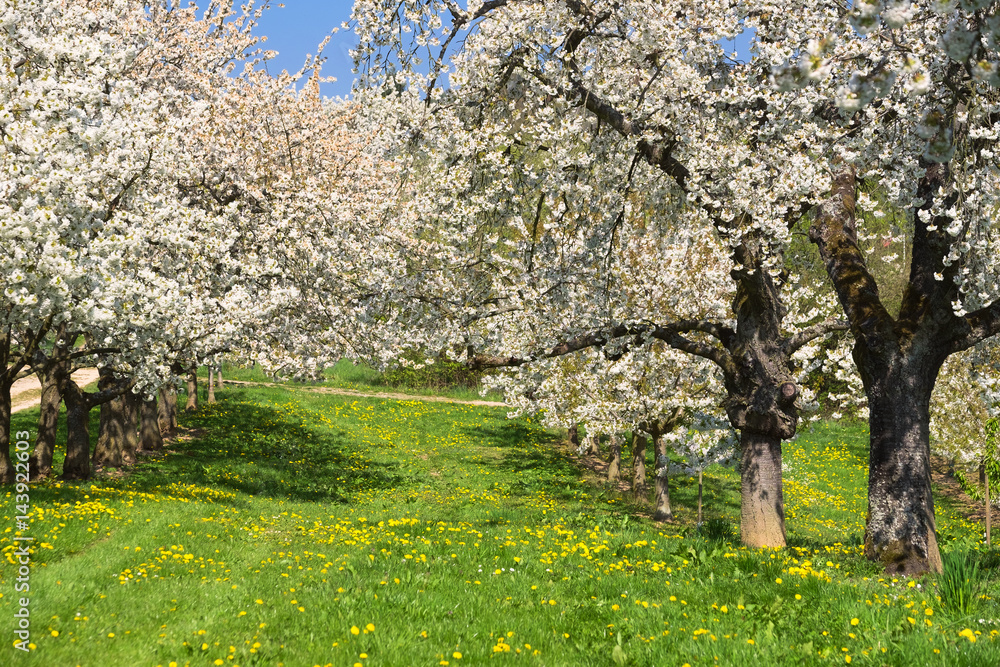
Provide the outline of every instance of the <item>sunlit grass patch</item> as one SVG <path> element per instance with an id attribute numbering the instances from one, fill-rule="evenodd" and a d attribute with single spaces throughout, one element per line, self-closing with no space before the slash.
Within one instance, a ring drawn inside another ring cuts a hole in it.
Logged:
<path id="1" fill-rule="evenodd" d="M 588 482 L 555 436 L 528 419 L 509 421 L 502 409 L 438 403 L 339 397 L 255 387 L 223 390 L 220 403 L 181 419 L 201 437 L 173 445 L 165 458 L 145 462 L 126 479 L 67 484 L 52 481 L 33 487 L 32 652 L 15 658 L 25 664 L 157 665 L 355 665 L 460 665 L 515 660 L 547 665 L 820 664 L 994 664 L 997 660 L 996 583 L 988 578 L 974 619 L 941 605 L 934 580 L 888 579 L 860 554 L 867 470 L 863 427 L 835 425 L 808 430 L 785 448 L 789 549 L 748 551 L 734 543 L 739 507 L 735 472 L 714 468 L 706 478 L 707 528 L 697 532 L 692 515 L 696 483 L 682 476 L 671 480 L 677 524 L 654 524 L 624 495 Z M 938 512 L 946 546 L 980 549 L 977 532 L 947 512 Z M 0 614 L 12 613 L 14 592 L 10 560 L 4 556 L 0 573 Z M 0 550 L 11 553 L 13 531 L 0 532 Z M 2 525 L 13 525 L 9 498 Z"/>

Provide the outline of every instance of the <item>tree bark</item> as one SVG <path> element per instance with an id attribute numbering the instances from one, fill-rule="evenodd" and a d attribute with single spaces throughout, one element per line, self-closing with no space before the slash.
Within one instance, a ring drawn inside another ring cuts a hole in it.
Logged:
<path id="1" fill-rule="evenodd" d="M 139 434 L 139 427 L 140 411 L 143 400 L 140 396 L 130 389 L 124 393 L 124 415 L 125 429 L 124 433 L 125 439 L 125 453 L 130 464 L 134 464 L 136 460 L 136 453 L 140 447 Z"/>
<path id="2" fill-rule="evenodd" d="M 669 466 L 666 449 L 662 438 L 658 432 L 653 432 L 654 453 L 658 468 L 662 467 L 663 471 L 658 471 L 655 480 L 654 495 L 655 499 L 654 520 L 663 521 L 672 521 L 673 517 L 670 503 L 668 474 Z"/>
<path id="3" fill-rule="evenodd" d="M 196 368 L 190 372 L 187 379 L 187 399 L 185 407 L 186 412 L 195 411 L 198 409 L 198 393 L 197 370 Z"/>
<path id="4" fill-rule="evenodd" d="M 935 533 L 936 525 L 931 482 L 929 435 L 929 403 L 938 367 L 919 370 L 905 368 L 909 365 L 899 358 L 867 359 L 856 352 L 855 357 L 861 356 L 862 374 L 869 400 L 870 444 L 868 518 L 865 541 L 865 553 L 870 559 L 884 562 L 887 573 L 913 575 L 929 571 L 942 572 L 942 564 Z M 883 370 L 877 376 L 872 370 Z"/>
<path id="5" fill-rule="evenodd" d="M 207 403 L 212 404 L 216 403 L 215 390 L 214 372 L 214 368 L 210 366 L 209 369 L 209 375 L 207 389 Z"/>
<path id="6" fill-rule="evenodd" d="M 84 393 L 74 381 L 70 379 L 66 384 L 64 395 L 67 413 L 67 450 L 63 468 L 62 479 L 67 480 L 77 480 L 88 479 L 91 472 L 90 461 L 89 412 L 92 407 Z"/>
<path id="7" fill-rule="evenodd" d="M 646 482 L 646 468 L 645 461 L 646 457 L 647 439 L 646 435 L 633 432 L 632 471 L 633 469 L 632 482 L 632 490 L 635 501 L 647 502 L 648 488 Z"/>
<path id="8" fill-rule="evenodd" d="M 579 429 L 577 423 L 573 423 L 568 427 L 567 431 L 567 435 L 569 442 L 575 449 L 579 449 L 580 445 Z"/>
<path id="9" fill-rule="evenodd" d="M 10 455 L 11 435 L 11 389 L 12 381 L 8 382 L 0 382 L 0 485 L 15 483 L 15 469 Z"/>
<path id="10" fill-rule="evenodd" d="M 175 435 L 177 430 L 177 394 L 176 389 L 172 386 L 164 386 L 159 390 L 158 421 L 161 432 L 165 437 L 171 437 Z"/>
<path id="11" fill-rule="evenodd" d="M 131 389 L 130 383 L 122 380 L 114 381 L 109 374 L 104 374 L 99 391 L 95 393 L 84 392 L 72 378 L 68 378 L 63 389 L 63 395 L 67 411 L 67 451 L 61 479 L 70 480 L 87 479 L 91 476 L 90 456 L 89 413 L 94 406 L 101 405 L 118 398 L 125 392 Z"/>
<path id="12" fill-rule="evenodd" d="M 608 461 L 609 465 L 607 472 L 607 481 L 610 483 L 617 483 L 620 478 L 622 436 L 616 433 L 611 435 L 609 444 L 610 456 Z"/>
<path id="13" fill-rule="evenodd" d="M 111 467 L 118 468 L 124 465 L 125 432 L 124 397 L 120 396 L 100 405 L 100 416 L 99 433 L 91 462 L 94 467 Z"/>
<path id="14" fill-rule="evenodd" d="M 865 541 L 865 556 L 884 563 L 887 573 L 912 575 L 943 570 L 935 533 L 934 503 L 931 488 L 929 433 L 929 401 L 940 368 L 949 355 L 962 350 L 995 333 L 1000 325 L 1000 302 L 965 316 L 957 316 L 951 303 L 959 297 L 955 280 L 962 263 L 945 261 L 953 240 L 944 229 L 952 220 L 930 209 L 946 210 L 955 200 L 954 193 L 935 205 L 935 194 L 949 191 L 949 165 L 921 163 L 926 172 L 919 182 L 917 197 L 924 201 L 922 215 L 915 215 L 909 280 L 904 290 L 898 318 L 893 318 L 880 299 L 878 286 L 859 247 L 855 219 L 855 174 L 851 165 L 834 165 L 833 189 L 819 209 L 810 228 L 810 239 L 816 244 L 850 325 L 855 341 L 853 353 L 869 403 L 870 448 L 868 514 Z"/>
<path id="15" fill-rule="evenodd" d="M 588 445 L 586 452 L 588 454 L 596 456 L 600 456 L 601 453 L 599 443 L 599 436 L 595 433 L 588 433 L 586 437 Z"/>
<path id="16" fill-rule="evenodd" d="M 781 439 L 743 430 L 741 434 L 742 459 L 741 464 L 741 540 L 745 546 L 753 548 L 784 546 L 786 542 L 781 463 Z"/>
<path id="17" fill-rule="evenodd" d="M 69 371 L 68 366 L 63 370 L 52 372 L 41 372 L 37 373 L 41 382 L 40 411 L 35 444 L 29 462 L 32 479 L 42 479 L 48 477 L 52 474 L 52 467 L 58 424 L 59 411 L 62 400 L 62 395 L 60 387 L 64 380 L 58 376 Z"/>
<path id="18" fill-rule="evenodd" d="M 136 460 L 136 451 L 138 447 L 137 427 L 138 415 L 138 397 L 128 389 L 100 405 L 100 430 L 96 446 L 93 453 L 92 464 L 96 467 L 108 467 L 119 468 L 134 464 Z M 102 389 L 107 389 L 115 384 L 116 380 L 113 373 L 102 369 Z M 120 384 L 126 380 L 117 380 Z"/>
<path id="19" fill-rule="evenodd" d="M 147 401 L 142 401 L 140 408 L 140 442 L 139 451 L 146 453 L 161 451 L 163 447 L 163 441 L 159 425 L 157 401 L 155 397 Z"/>
<path id="20" fill-rule="evenodd" d="M 223 375 L 222 364 L 220 363 L 218 367 L 217 374 L 217 389 L 223 389 L 224 387 Z"/>

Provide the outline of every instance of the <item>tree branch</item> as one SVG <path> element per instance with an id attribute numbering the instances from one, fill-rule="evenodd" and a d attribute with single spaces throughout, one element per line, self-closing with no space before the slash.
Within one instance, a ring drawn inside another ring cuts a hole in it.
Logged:
<path id="1" fill-rule="evenodd" d="M 841 319 L 831 319 L 820 323 L 813 325 L 786 339 L 783 346 L 787 355 L 791 355 L 806 344 L 817 338 L 832 332 L 839 331 L 845 331 L 851 328 L 848 321 Z"/>
<path id="2" fill-rule="evenodd" d="M 867 268 L 862 251 L 858 245 L 855 224 L 855 173 L 853 167 L 840 164 L 833 176 L 833 186 L 829 197 L 820 206 L 809 231 L 810 239 L 818 248 L 855 337 L 868 339 L 891 332 L 893 319 L 880 300 L 877 283 Z"/>
<path id="3" fill-rule="evenodd" d="M 705 320 L 682 320 L 665 326 L 637 325 L 621 324 L 606 330 L 591 332 L 566 340 L 546 350 L 541 350 L 524 357 L 506 357 L 479 355 L 473 357 L 465 363 L 473 370 L 507 367 L 518 367 L 538 360 L 558 357 L 592 347 L 604 347 L 619 338 L 635 337 L 637 346 L 643 344 L 649 339 L 657 339 L 672 347 L 713 361 L 725 371 L 733 364 L 726 349 L 735 339 L 735 332 L 730 328 Z M 679 334 L 694 331 L 709 334 L 721 342 L 721 346 L 692 341 Z"/>

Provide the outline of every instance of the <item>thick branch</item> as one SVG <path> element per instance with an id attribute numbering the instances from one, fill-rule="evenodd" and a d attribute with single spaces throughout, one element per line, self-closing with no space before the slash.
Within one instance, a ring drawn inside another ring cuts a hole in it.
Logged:
<path id="1" fill-rule="evenodd" d="M 831 319 L 820 323 L 813 325 L 786 339 L 783 345 L 786 353 L 789 356 L 808 343 L 817 338 L 832 332 L 839 331 L 845 331 L 850 328 L 850 324 L 846 320 L 838 319 Z"/>
<path id="2" fill-rule="evenodd" d="M 959 352 L 969 348 L 985 339 L 1000 333 L 1000 298 L 990 305 L 968 314 L 961 318 L 960 334 L 954 338 L 949 353 Z"/>
<path id="3" fill-rule="evenodd" d="M 705 320 L 683 320 L 666 326 L 636 325 L 619 325 L 607 330 L 591 332 L 566 340 L 546 350 L 541 350 L 524 357 L 506 357 L 478 355 L 470 359 L 466 365 L 475 370 L 505 367 L 518 367 L 542 359 L 550 359 L 593 347 L 603 347 L 618 339 L 634 336 L 641 345 L 651 338 L 659 340 L 676 349 L 711 360 L 727 371 L 732 362 L 725 347 L 696 342 L 683 337 L 681 333 L 697 331 L 711 335 L 728 347 L 735 340 L 735 332 L 730 328 Z"/>
<path id="4" fill-rule="evenodd" d="M 852 167 L 841 164 L 833 176 L 833 184 L 829 198 L 819 206 L 816 217 L 809 230 L 810 239 L 817 245 L 827 271 L 856 338 L 872 338 L 892 327 L 892 318 L 880 300 L 877 283 L 866 265 L 862 251 L 858 245 L 855 224 L 855 173 Z"/>

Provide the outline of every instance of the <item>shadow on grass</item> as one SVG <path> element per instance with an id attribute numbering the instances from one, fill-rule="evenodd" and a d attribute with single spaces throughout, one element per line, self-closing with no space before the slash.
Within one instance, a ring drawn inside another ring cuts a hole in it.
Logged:
<path id="1" fill-rule="evenodd" d="M 567 488 L 567 481 L 575 481 L 582 477 L 581 471 L 566 453 L 556 446 L 561 439 L 551 433 L 513 421 L 499 420 L 494 423 L 487 423 L 465 428 L 464 432 L 483 445 L 500 449 L 502 454 L 497 457 L 485 457 L 477 459 L 477 463 L 507 473 L 517 475 L 514 481 L 501 485 L 503 490 L 514 495 L 530 495 L 541 491 L 556 497 L 572 498 L 572 491 Z"/>
<path id="2" fill-rule="evenodd" d="M 182 484 L 208 484 L 253 495 L 308 501 L 347 502 L 351 493 L 360 490 L 379 490 L 397 487 L 406 480 L 399 465 L 377 464 L 365 457 L 345 431 L 334 429 L 315 430 L 303 425 L 301 416 L 285 415 L 275 408 L 240 400 L 235 396 L 214 405 L 204 406 L 198 413 L 182 418 L 186 426 L 196 430 L 197 437 L 189 441 L 172 443 L 169 448 L 177 453 L 162 459 L 147 461 L 133 470 L 130 479 L 142 486 L 176 482 Z"/>

